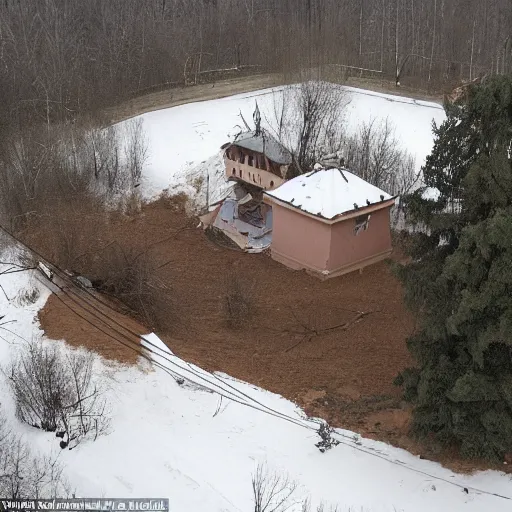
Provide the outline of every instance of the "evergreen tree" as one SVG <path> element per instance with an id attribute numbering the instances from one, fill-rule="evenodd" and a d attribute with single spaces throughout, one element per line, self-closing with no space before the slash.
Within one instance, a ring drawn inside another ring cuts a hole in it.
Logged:
<path id="1" fill-rule="evenodd" d="M 512 77 L 496 77 L 469 89 L 467 97 L 453 105 L 446 105 L 447 119 L 440 127 L 434 126 L 435 144 L 423 170 L 426 184 L 439 190 L 439 197 L 436 201 L 422 199 L 422 190 L 410 196 L 408 203 L 412 217 L 423 225 L 422 233 L 413 236 L 410 246 L 411 263 L 399 268 L 398 272 L 404 283 L 406 300 L 419 319 L 416 332 L 408 341 L 408 346 L 417 362 L 417 367 L 403 371 L 396 383 L 404 385 L 405 397 L 414 403 L 413 431 L 419 436 L 446 445 L 455 445 L 467 457 L 501 458 L 512 449 Z"/>

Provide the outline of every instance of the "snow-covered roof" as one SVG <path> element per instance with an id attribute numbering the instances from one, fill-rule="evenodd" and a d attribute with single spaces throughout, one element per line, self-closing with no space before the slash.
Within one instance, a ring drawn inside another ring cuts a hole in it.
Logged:
<path id="1" fill-rule="evenodd" d="M 261 130 L 259 134 L 255 131 L 251 131 L 242 133 L 234 140 L 233 145 L 241 147 L 256 152 L 261 153 L 266 155 L 268 159 L 280 165 L 288 165 L 292 163 L 292 157 L 289 151 L 270 134 L 265 130 Z"/>
<path id="2" fill-rule="evenodd" d="M 264 192 L 269 196 L 289 204 L 307 213 L 327 219 L 331 219 L 349 212 L 389 200 L 393 197 L 345 169 L 339 169 L 335 168 L 327 169 L 322 168 L 300 176 L 286 182 L 275 190 Z"/>

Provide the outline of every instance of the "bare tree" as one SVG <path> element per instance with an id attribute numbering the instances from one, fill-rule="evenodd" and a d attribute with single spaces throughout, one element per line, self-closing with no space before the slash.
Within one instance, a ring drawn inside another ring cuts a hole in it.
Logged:
<path id="1" fill-rule="evenodd" d="M 56 457 L 41 456 L 35 455 L 31 452 L 29 444 L 7 427 L 4 418 L 0 414 L 0 493 L 2 498 L 13 499 L 31 499 L 61 497 L 69 495 L 69 486 L 62 474 L 62 468 Z"/>
<path id="2" fill-rule="evenodd" d="M 39 125 L 19 132 L 4 141 L 0 140 L 0 179 L 2 183 L 0 190 L 0 216 L 15 230 L 22 228 L 32 219 L 39 219 L 46 223 L 56 222 L 55 214 L 60 204 L 88 205 L 98 200 L 112 206 L 112 199 L 125 197 L 133 192 L 138 184 L 147 158 L 147 144 L 141 120 L 129 122 L 123 129 L 117 126 L 104 129 L 99 128 L 89 121 L 67 126 L 53 126 L 49 130 Z"/>
<path id="3" fill-rule="evenodd" d="M 415 165 L 414 158 L 407 152 L 401 149 L 395 134 L 393 125 L 387 118 L 379 123 L 376 119 L 372 119 L 368 122 L 363 123 L 356 134 L 346 140 L 344 150 L 348 167 L 356 174 L 365 180 L 393 195 L 401 195 L 410 191 L 419 178 L 415 171 Z"/>
<path id="4" fill-rule="evenodd" d="M 96 112 L 149 90 L 183 85 L 183 72 L 194 83 L 252 72 L 275 72 L 296 73 L 303 69 L 342 66 L 349 73 L 361 75 L 366 70 L 374 70 L 387 80 L 409 81 L 414 85 L 442 87 L 452 80 L 465 79 L 485 73 L 502 73 L 509 69 L 511 48 L 505 42 L 511 32 L 512 16 L 508 0 L 453 0 L 449 2 L 402 0 L 327 0 L 298 3 L 294 0 L 252 0 L 246 3 L 227 0 L 188 2 L 181 0 L 111 1 L 51 0 L 21 3 L 6 0 L 0 3 L 0 91 L 3 101 L 0 105 L 0 130 L 40 122 L 46 125 L 73 119 L 86 112 Z M 461 21 L 460 12 L 472 12 L 471 22 Z M 415 55 L 406 73 L 403 64 L 408 55 Z"/>
<path id="5" fill-rule="evenodd" d="M 126 136 L 126 140 L 124 145 L 125 153 L 125 158 L 128 171 L 131 178 L 131 188 L 139 186 L 143 170 L 148 158 L 148 141 L 145 135 L 143 127 L 143 118 L 139 118 L 125 122 Z"/>
<path id="6" fill-rule="evenodd" d="M 343 140 L 343 124 L 345 108 L 348 102 L 344 89 L 338 85 L 320 81 L 308 81 L 295 86 L 286 87 L 280 95 L 274 95 L 274 120 L 270 123 L 280 141 L 287 147 L 294 157 L 294 162 L 300 174 L 308 172 L 319 160 L 325 154 L 335 152 L 341 148 Z"/>
<path id="7" fill-rule="evenodd" d="M 93 354 L 69 349 L 66 354 L 55 345 L 44 345 L 40 342 L 32 341 L 24 345 L 18 357 L 5 372 L 8 377 L 15 399 L 17 416 L 23 421 L 34 427 L 51 432 L 56 432 L 61 439 L 61 448 L 73 448 L 83 439 L 87 437 L 95 438 L 108 432 L 109 425 L 108 404 L 103 395 L 98 376 L 93 373 Z"/>
<path id="8" fill-rule="evenodd" d="M 282 475 L 275 472 L 270 472 L 265 464 L 258 464 L 256 471 L 253 475 L 252 479 L 252 483 L 254 506 L 254 512 L 284 512 L 299 502 L 293 497 L 297 489 L 297 484 L 289 479 L 288 475 Z"/>

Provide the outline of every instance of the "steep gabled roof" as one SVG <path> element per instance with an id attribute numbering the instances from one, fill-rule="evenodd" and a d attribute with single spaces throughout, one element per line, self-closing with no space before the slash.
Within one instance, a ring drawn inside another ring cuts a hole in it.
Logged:
<path id="1" fill-rule="evenodd" d="M 332 169 L 318 169 L 288 181 L 276 189 L 264 193 L 269 196 L 315 216 L 331 220 L 340 215 L 390 200 L 393 197 L 345 169 L 330 168 Z"/>
<path id="2" fill-rule="evenodd" d="M 233 145 L 263 154 L 270 160 L 280 165 L 288 165 L 292 163 L 292 156 L 289 151 L 268 132 L 266 130 L 262 130 L 258 133 L 251 131 L 242 133 L 233 141 Z"/>

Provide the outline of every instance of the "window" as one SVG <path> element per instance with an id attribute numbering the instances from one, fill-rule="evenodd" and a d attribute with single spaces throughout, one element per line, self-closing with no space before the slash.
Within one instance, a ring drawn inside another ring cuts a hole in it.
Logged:
<path id="1" fill-rule="evenodd" d="M 236 170 L 234 167 L 232 170 L 232 175 L 236 175 Z"/>
<path id="2" fill-rule="evenodd" d="M 270 187 L 273 187 L 274 185 L 274 181 L 270 181 Z"/>
<path id="3" fill-rule="evenodd" d="M 250 166 L 254 166 L 254 156 L 250 155 L 248 157 L 248 165 Z"/>
<path id="4" fill-rule="evenodd" d="M 371 215 L 369 214 L 365 214 L 367 215 L 362 215 L 355 218 L 354 236 L 359 234 L 363 231 L 366 231 L 368 228 L 369 222 Z"/>
<path id="5" fill-rule="evenodd" d="M 243 164 L 244 162 L 245 164 L 245 154 L 241 151 L 240 150 L 239 161 L 239 162 Z"/>

